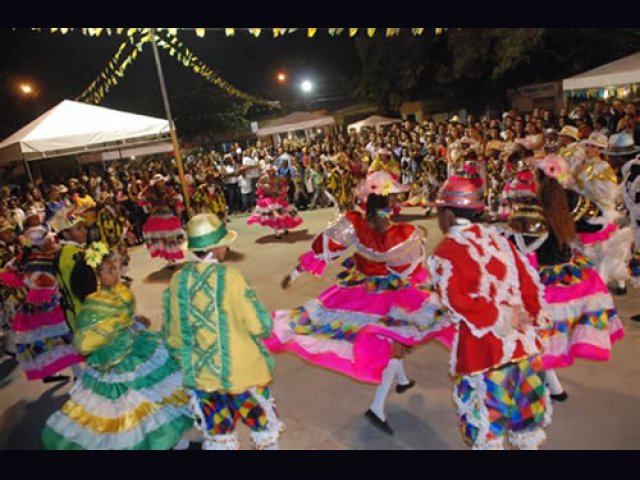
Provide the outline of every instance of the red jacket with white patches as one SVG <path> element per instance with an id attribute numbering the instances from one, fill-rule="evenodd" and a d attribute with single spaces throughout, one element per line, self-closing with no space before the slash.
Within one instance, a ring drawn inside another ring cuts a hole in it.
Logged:
<path id="1" fill-rule="evenodd" d="M 542 287 L 537 273 L 526 260 L 506 239 L 490 228 L 458 219 L 458 225 L 453 226 L 442 242 L 438 245 L 429 261 L 431 277 L 444 307 L 448 308 L 449 318 L 458 326 L 451 357 L 451 374 L 456 375 L 474 375 L 506 364 L 524 359 L 541 351 L 541 344 L 536 331 L 544 327 Z M 514 308 L 523 308 L 531 318 L 522 326 L 514 326 L 513 321 Z"/>

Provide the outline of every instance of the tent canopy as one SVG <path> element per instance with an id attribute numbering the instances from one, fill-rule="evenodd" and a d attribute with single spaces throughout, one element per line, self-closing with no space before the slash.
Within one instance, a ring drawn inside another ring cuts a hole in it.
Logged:
<path id="1" fill-rule="evenodd" d="M 309 112 L 294 112 L 284 117 L 266 122 L 265 125 L 258 129 L 257 136 L 264 136 L 322 127 L 335 124 L 335 119 L 330 116 L 326 116 Z"/>
<path id="2" fill-rule="evenodd" d="M 596 88 L 612 87 L 616 86 L 636 83 L 640 83 L 640 52 L 628 56 L 564 80 L 563 81 L 563 90 L 580 90 Z"/>
<path id="3" fill-rule="evenodd" d="M 397 123 L 401 123 L 402 119 L 391 118 L 377 115 L 373 115 L 365 119 L 350 125 L 348 127 L 349 130 L 354 129 L 358 131 L 365 127 L 373 127 L 377 128 L 379 126 L 392 124 Z"/>
<path id="4" fill-rule="evenodd" d="M 139 146 L 129 146 L 107 151 L 90 153 L 79 156 L 79 161 L 81 164 L 105 161 L 110 161 L 156 154 L 174 152 L 173 144 L 169 141 L 161 141 L 159 142 L 149 143 Z"/>
<path id="5" fill-rule="evenodd" d="M 124 146 L 139 145 L 168 137 L 169 125 L 167 120 L 118 111 L 82 103 L 65 100 L 0 143 L 0 164 L 15 160 L 24 160 L 28 161 L 98 151 L 109 150 Z"/>

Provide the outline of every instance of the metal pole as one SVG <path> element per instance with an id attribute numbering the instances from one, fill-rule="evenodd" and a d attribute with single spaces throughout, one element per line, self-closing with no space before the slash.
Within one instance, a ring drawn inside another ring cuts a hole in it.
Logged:
<path id="1" fill-rule="evenodd" d="M 33 186 L 35 186 L 35 182 L 34 181 L 33 176 L 28 163 L 26 159 L 23 154 L 22 156 L 26 172 L 29 178 L 30 182 Z"/>
<path id="2" fill-rule="evenodd" d="M 170 134 L 174 150 L 177 165 L 188 217 L 190 217 L 190 198 L 186 184 L 182 159 L 179 147 L 177 134 L 171 112 L 168 96 L 165 85 L 162 67 L 158 52 L 156 41 L 156 32 L 154 27 L 151 31 L 152 46 L 158 74 L 164 105 L 170 129 Z"/>

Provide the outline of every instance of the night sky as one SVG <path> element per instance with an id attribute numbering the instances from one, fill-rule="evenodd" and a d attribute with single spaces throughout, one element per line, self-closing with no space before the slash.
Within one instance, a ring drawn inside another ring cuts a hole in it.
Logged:
<path id="1" fill-rule="evenodd" d="M 310 40 L 301 32 L 274 39 L 269 31 L 257 39 L 239 31 L 235 37 L 226 38 L 223 32 L 208 32 L 204 38 L 197 38 L 194 32 L 186 31 L 180 34 L 180 38 L 188 48 L 229 82 L 247 93 L 268 96 L 277 100 L 286 95 L 290 98 L 302 98 L 298 86 L 302 78 L 310 78 L 315 84 L 312 107 L 316 109 L 331 108 L 348 100 L 343 81 L 358 71 L 359 65 L 354 41 L 347 36 L 331 37 L 319 35 Z M 0 48 L 3 53 L 0 59 L 0 138 L 6 137 L 64 99 L 73 99 L 84 91 L 115 53 L 124 36 L 87 37 L 75 31 L 65 35 L 19 29 L 0 28 Z M 151 45 L 147 43 L 136 61 L 129 67 L 120 83 L 106 95 L 101 105 L 134 113 L 165 117 Z M 185 68 L 161 49 L 160 53 L 171 102 L 179 101 L 181 91 L 200 87 L 208 83 Z M 28 82 L 36 87 L 37 95 L 27 99 L 17 90 L 20 82 Z M 291 77 L 287 86 L 279 86 L 274 78 L 280 69 L 287 71 Z"/>

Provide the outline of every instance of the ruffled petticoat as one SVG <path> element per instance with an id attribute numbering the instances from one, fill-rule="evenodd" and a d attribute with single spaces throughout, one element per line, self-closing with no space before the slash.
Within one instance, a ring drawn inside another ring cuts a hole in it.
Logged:
<path id="1" fill-rule="evenodd" d="M 18 360 L 25 373 L 28 380 L 36 380 L 45 378 L 75 364 L 83 362 L 85 358 L 73 347 L 73 335 L 65 321 L 64 313 L 60 305 L 61 295 L 55 291 L 44 289 L 38 289 L 37 291 L 31 290 L 15 316 L 12 325 Z"/>
<path id="2" fill-rule="evenodd" d="M 430 302 L 430 292 L 416 286 L 427 278 L 425 269 L 409 281 L 392 274 L 384 277 L 367 277 L 353 269 L 346 261 L 347 270 L 338 276 L 339 282 L 303 306 L 293 310 L 275 311 L 273 334 L 266 342 L 269 349 L 277 353 L 285 351 L 294 353 L 313 364 L 339 372 L 360 381 L 379 384 L 383 371 L 387 366 L 392 354 L 392 339 L 406 346 L 414 346 L 435 339 L 450 349 L 454 335 L 454 326 L 445 321 L 437 306 Z"/>
<path id="3" fill-rule="evenodd" d="M 541 332 L 544 349 L 543 360 L 545 369 L 568 367 L 573 363 L 575 358 L 582 358 L 600 361 L 609 361 L 612 344 L 624 337 L 624 330 L 607 287 L 589 260 L 577 252 L 567 264 L 539 268 L 541 281 L 545 287 L 545 297 L 552 322 L 551 329 Z"/>
<path id="4" fill-rule="evenodd" d="M 49 418 L 42 433 L 43 444 L 46 449 L 67 450 L 87 449 L 92 450 L 156 450 L 171 449 L 193 425 L 193 420 L 189 407 L 189 398 L 182 386 L 182 375 L 177 364 L 170 357 L 162 341 L 160 334 L 143 331 L 136 335 L 131 350 L 124 359 L 112 367 L 104 369 L 87 367 L 81 378 L 70 391 L 70 398 L 61 409 Z"/>
<path id="5" fill-rule="evenodd" d="M 184 238 L 184 233 L 181 222 L 175 215 L 167 212 L 153 215 L 146 221 L 143 227 L 143 235 L 152 258 L 162 258 L 168 260 L 179 260 L 184 258 L 184 254 L 181 248 L 181 244 Z"/>
<path id="6" fill-rule="evenodd" d="M 263 226 L 278 230 L 292 229 L 303 223 L 303 219 L 298 214 L 295 208 L 288 204 L 286 200 L 278 198 L 265 197 L 258 199 L 254 213 L 247 221 L 247 225 L 251 225 L 257 223 Z"/>
<path id="7" fill-rule="evenodd" d="M 585 254 L 594 264 L 603 282 L 607 284 L 613 281 L 624 281 L 629 278 L 628 271 L 628 264 L 631 258 L 631 247 L 633 240 L 633 234 L 629 227 L 620 228 L 615 224 L 609 224 L 602 231 L 593 233 L 579 233 L 578 238 L 583 247 L 581 249 Z"/>

